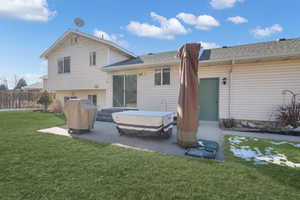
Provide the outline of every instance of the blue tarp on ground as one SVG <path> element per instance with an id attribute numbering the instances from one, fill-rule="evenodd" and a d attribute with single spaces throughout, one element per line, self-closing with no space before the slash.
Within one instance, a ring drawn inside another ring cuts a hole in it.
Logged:
<path id="1" fill-rule="evenodd" d="M 219 149 L 219 145 L 217 142 L 205 140 L 198 140 L 199 147 L 188 148 L 185 153 L 185 155 L 196 157 L 198 157 L 210 159 L 215 159 L 218 151 Z"/>

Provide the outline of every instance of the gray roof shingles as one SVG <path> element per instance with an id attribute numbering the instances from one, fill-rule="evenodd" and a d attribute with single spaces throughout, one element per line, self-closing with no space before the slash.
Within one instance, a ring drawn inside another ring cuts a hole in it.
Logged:
<path id="1" fill-rule="evenodd" d="M 202 51 L 200 57 L 200 61 L 211 61 L 226 60 L 237 59 L 258 58 L 279 56 L 290 55 L 295 55 L 300 54 L 300 38 L 294 39 L 289 39 L 281 41 L 275 41 L 241 45 L 222 48 L 206 49 Z M 154 65 L 156 64 L 173 63 L 180 61 L 177 57 L 177 51 L 169 51 L 171 52 L 156 53 L 139 56 L 135 58 L 130 59 L 117 63 L 111 65 L 105 66 L 106 68 L 111 67 L 118 67 L 141 64 Z"/>

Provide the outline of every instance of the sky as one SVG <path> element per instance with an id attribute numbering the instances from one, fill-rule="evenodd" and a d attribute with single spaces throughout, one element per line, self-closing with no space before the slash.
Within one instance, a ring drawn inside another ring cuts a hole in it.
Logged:
<path id="1" fill-rule="evenodd" d="M 150 0 L 45 0 L 0 0 L 0 82 L 7 78 L 9 87 L 14 87 L 14 77 L 23 78 L 30 84 L 40 80 L 39 77 L 47 73 L 47 62 L 39 56 L 68 29 L 75 29 L 110 40 L 117 43 L 137 55 L 174 50 L 178 49 L 183 44 L 189 42 L 201 42 L 204 48 L 211 48 L 275 40 L 279 38 L 295 38 L 300 37 L 300 1 L 296 0 Z M 73 19 L 79 17 L 85 21 L 85 27 L 78 28 L 73 24 Z"/>

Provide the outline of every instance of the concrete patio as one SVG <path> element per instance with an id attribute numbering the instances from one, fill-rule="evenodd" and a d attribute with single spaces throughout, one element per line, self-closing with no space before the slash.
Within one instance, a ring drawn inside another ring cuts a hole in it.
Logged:
<path id="1" fill-rule="evenodd" d="M 185 151 L 186 150 L 182 148 L 176 144 L 176 127 L 173 128 L 173 134 L 169 139 L 136 137 L 122 135 L 121 137 L 118 132 L 113 123 L 105 122 L 96 122 L 94 130 L 88 133 L 84 134 L 69 134 L 66 126 L 56 127 L 40 130 L 38 132 L 48 133 L 67 136 L 72 137 L 85 139 L 93 141 L 111 144 L 129 148 L 165 153 L 167 154 L 183 156 Z M 221 130 L 218 126 L 218 122 L 207 122 L 201 121 L 198 131 L 197 138 L 215 141 L 219 143 L 220 149 L 217 155 L 217 160 L 221 161 L 225 160 L 224 155 L 223 139 L 225 134 L 228 134 L 244 136 L 251 136 L 261 138 L 279 140 L 283 140 L 296 142 L 300 142 L 300 137 L 294 136 L 286 136 L 282 135 L 270 134 L 247 132 L 225 131 Z"/>

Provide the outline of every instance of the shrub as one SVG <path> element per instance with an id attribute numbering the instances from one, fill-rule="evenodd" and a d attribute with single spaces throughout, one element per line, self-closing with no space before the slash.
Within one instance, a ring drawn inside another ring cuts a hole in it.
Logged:
<path id="1" fill-rule="evenodd" d="M 223 121 L 223 126 L 226 128 L 233 128 L 235 125 L 235 120 L 232 118 L 228 118 L 230 119 L 225 119 L 221 120 Z"/>
<path id="2" fill-rule="evenodd" d="M 297 102 L 296 98 L 298 94 L 296 94 L 293 92 L 289 90 L 285 90 L 284 92 L 283 90 L 283 94 L 289 93 L 292 97 L 289 103 L 288 104 L 279 106 L 278 108 L 275 116 L 276 120 L 278 120 L 281 125 L 285 126 L 290 125 L 296 128 L 299 126 L 300 118 L 300 103 L 298 102 Z"/>
<path id="3" fill-rule="evenodd" d="M 46 91 L 44 91 L 41 95 L 37 103 L 43 105 L 44 107 L 44 112 L 47 112 L 48 106 L 48 105 L 52 103 L 52 96 Z"/>
<path id="4" fill-rule="evenodd" d="M 49 112 L 56 113 L 61 113 L 63 112 L 63 108 L 61 103 L 60 101 L 56 99 L 57 100 L 53 100 L 53 102 L 49 105 L 48 110 Z"/>

